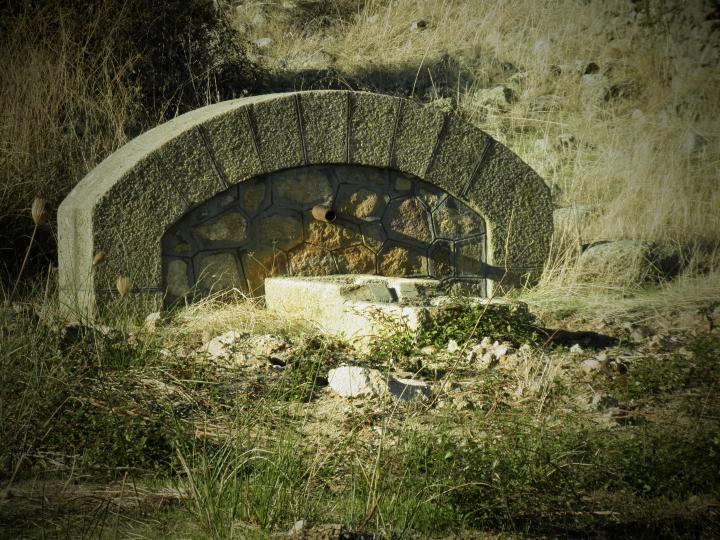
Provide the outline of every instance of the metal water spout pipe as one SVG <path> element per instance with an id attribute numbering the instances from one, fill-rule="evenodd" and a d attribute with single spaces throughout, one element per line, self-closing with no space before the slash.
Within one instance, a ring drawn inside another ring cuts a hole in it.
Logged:
<path id="1" fill-rule="evenodd" d="M 335 212 L 329 207 L 325 205 L 317 205 L 312 208 L 312 214 L 313 218 L 319 221 L 330 223 L 334 222 L 337 216 Z"/>

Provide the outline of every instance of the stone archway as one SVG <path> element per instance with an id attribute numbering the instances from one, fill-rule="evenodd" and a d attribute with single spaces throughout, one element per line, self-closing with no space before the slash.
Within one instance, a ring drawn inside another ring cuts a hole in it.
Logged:
<path id="1" fill-rule="evenodd" d="M 367 248 L 373 252 L 376 272 L 387 247 L 426 249 L 419 274 L 488 280 L 487 290 L 537 278 L 547 256 L 552 228 L 552 210 L 549 190 L 540 177 L 508 149 L 478 129 L 453 116 L 398 98 L 362 92 L 316 91 L 261 96 L 224 102 L 187 113 L 134 139 L 102 162 L 77 185 L 58 210 L 61 303 L 80 316 L 92 315 L 116 290 L 117 277 L 126 276 L 133 283 L 126 302 L 146 311 L 161 308 L 174 276 L 182 274 L 172 262 L 184 257 L 172 243 L 172 235 L 181 229 L 203 239 L 203 245 L 194 245 L 191 264 L 184 268 L 191 286 L 200 280 L 203 268 L 212 274 L 212 264 L 203 262 L 198 252 L 217 253 L 215 263 L 222 265 L 222 253 L 237 249 L 237 276 L 254 289 L 242 261 L 244 241 L 254 242 L 256 252 L 278 240 L 298 245 L 281 249 L 290 268 L 303 258 L 291 250 L 304 248 L 308 271 L 332 267 L 341 272 L 340 255 L 320 241 L 309 239 L 314 233 L 305 213 L 313 200 L 277 206 L 271 200 L 266 211 L 290 228 L 275 240 L 258 238 L 273 226 L 257 224 L 239 198 L 253 186 L 296 179 L 320 168 L 332 175 L 330 204 L 343 205 L 340 184 L 360 186 L 363 182 L 343 182 L 338 171 L 367 177 L 366 192 L 373 193 L 373 175 L 385 175 L 385 186 L 374 191 L 389 206 L 407 205 L 367 220 L 337 208 L 340 230 L 356 228 L 357 240 L 337 248 Z M 392 225 L 385 245 L 371 247 L 372 237 L 360 229 L 365 225 L 419 212 L 417 204 L 427 215 L 430 237 L 395 238 Z M 460 227 L 450 239 L 437 234 L 435 209 L 415 195 L 423 189 L 436 192 L 451 210 L 448 223 L 457 229 L 461 214 L 477 225 L 465 231 Z M 458 268 L 458 245 L 475 249 L 472 273 Z M 394 174 L 411 184 L 412 196 L 403 198 L 390 183 Z M 441 248 L 447 247 L 449 271 L 434 272 Z M 245 237 L 221 238 L 223 229 L 239 231 L 245 227 Z M 323 184 L 316 177 L 307 181 L 322 194 Z M 237 212 L 222 211 L 223 197 Z M 292 212 L 301 228 L 293 234 Z M 331 255 L 321 263 L 323 250 Z M 193 230 L 193 222 L 205 230 Z"/>

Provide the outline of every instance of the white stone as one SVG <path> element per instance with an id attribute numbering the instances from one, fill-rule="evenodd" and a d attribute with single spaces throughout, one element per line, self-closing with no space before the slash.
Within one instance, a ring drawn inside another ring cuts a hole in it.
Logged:
<path id="1" fill-rule="evenodd" d="M 547 139 L 543 138 L 541 139 L 536 139 L 534 142 L 534 146 L 537 151 L 542 152 L 546 152 L 550 150 L 550 145 Z"/>
<path id="2" fill-rule="evenodd" d="M 297 521 L 296 521 L 289 531 L 288 532 L 288 536 L 294 536 L 299 534 L 305 529 L 306 525 L 306 524 L 305 520 L 301 519 Z"/>
<path id="3" fill-rule="evenodd" d="M 224 358 L 228 358 L 232 355 L 235 344 L 241 339 L 248 335 L 231 330 L 210 340 L 202 349 L 202 351 L 206 352 L 213 358 L 217 359 Z"/>
<path id="4" fill-rule="evenodd" d="M 482 370 L 486 370 L 493 366 L 497 360 L 493 353 L 489 351 L 483 354 L 476 357 L 475 364 L 476 368 Z"/>
<path id="5" fill-rule="evenodd" d="M 588 359 L 583 361 L 580 365 L 581 369 L 586 372 L 591 372 L 599 370 L 601 367 L 601 362 L 595 359 Z"/>
<path id="6" fill-rule="evenodd" d="M 492 352 L 494 357 L 499 360 L 507 354 L 510 348 L 509 344 L 505 342 L 501 344 L 496 341 L 492 347 Z"/>
<path id="7" fill-rule="evenodd" d="M 578 354 L 583 353 L 583 349 L 582 348 L 579 344 L 575 343 L 570 347 L 569 352 L 573 354 Z"/>
<path id="8" fill-rule="evenodd" d="M 388 388 L 387 377 L 382 374 L 379 370 L 355 366 L 343 366 L 338 368 L 330 370 L 328 374 L 328 382 L 331 389 L 342 397 L 350 398 L 361 397 L 381 397 L 388 393 Z"/>
<path id="9" fill-rule="evenodd" d="M 451 353 L 457 352 L 460 348 L 460 347 L 456 340 L 450 340 L 448 343 L 447 347 L 447 351 Z"/>
<path id="10" fill-rule="evenodd" d="M 378 370 L 374 369 L 356 366 L 343 366 L 338 368 L 330 370 L 328 374 L 328 382 L 331 389 L 341 397 L 350 398 L 364 397 L 377 398 L 392 396 L 397 399 L 410 402 L 425 398 L 432 393 L 428 384 L 417 380 L 387 376 Z"/>
<path id="11" fill-rule="evenodd" d="M 263 38 L 259 38 L 253 42 L 256 46 L 260 48 L 264 48 L 267 47 L 273 43 L 273 42 L 272 38 L 266 37 L 261 37 Z"/>
<path id="12" fill-rule="evenodd" d="M 148 315 L 145 319 L 144 324 L 145 329 L 150 332 L 154 332 L 161 323 L 162 321 L 162 316 L 161 312 L 153 312 Z"/>
<path id="13" fill-rule="evenodd" d="M 420 31 L 426 29 L 428 25 L 427 21 L 421 19 L 419 20 L 413 21 L 410 28 L 412 32 Z"/>

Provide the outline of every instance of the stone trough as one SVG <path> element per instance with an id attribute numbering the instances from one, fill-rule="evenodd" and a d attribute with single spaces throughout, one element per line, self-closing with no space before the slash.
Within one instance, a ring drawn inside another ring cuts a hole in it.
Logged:
<path id="1" fill-rule="evenodd" d="M 377 338 L 400 332 L 417 332 L 430 323 L 439 312 L 449 309 L 457 309 L 461 303 L 458 299 L 446 295 L 442 281 L 431 279 L 397 278 L 372 275 L 338 275 L 317 277 L 288 277 L 268 278 L 265 283 L 265 296 L 267 308 L 282 317 L 299 318 L 310 323 L 323 333 L 340 337 L 362 348 Z M 509 300 L 472 297 L 462 301 L 476 303 L 506 304 Z"/>

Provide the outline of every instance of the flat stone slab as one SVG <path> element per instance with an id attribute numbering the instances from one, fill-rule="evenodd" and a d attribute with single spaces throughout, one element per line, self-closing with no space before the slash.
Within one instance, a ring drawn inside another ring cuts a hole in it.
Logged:
<path id="1" fill-rule="evenodd" d="M 353 345 L 364 347 L 374 338 L 404 331 L 417 332 L 431 321 L 434 314 L 440 310 L 455 309 L 460 305 L 460 300 L 445 296 L 439 280 L 419 278 L 398 278 L 370 275 L 336 275 L 316 277 L 289 277 L 267 278 L 265 282 L 266 303 L 269 310 L 291 318 L 300 318 L 313 324 L 322 332 L 350 340 Z M 504 299 L 473 298 L 464 299 L 474 303 L 507 303 Z"/>

